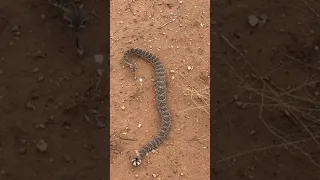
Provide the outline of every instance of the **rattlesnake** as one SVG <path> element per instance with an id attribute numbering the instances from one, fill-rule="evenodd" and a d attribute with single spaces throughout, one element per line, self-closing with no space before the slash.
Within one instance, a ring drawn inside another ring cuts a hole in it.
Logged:
<path id="1" fill-rule="evenodd" d="M 165 72 L 164 67 L 157 57 L 152 54 L 152 53 L 142 50 L 138 48 L 134 48 L 127 50 L 124 54 L 123 59 L 129 66 L 132 71 L 135 72 L 137 68 L 135 62 L 129 60 L 129 55 L 136 55 L 141 57 L 145 59 L 153 65 L 155 69 L 156 75 L 156 99 L 157 105 L 162 121 L 162 125 L 159 132 L 156 137 L 143 146 L 139 151 L 136 151 L 136 157 L 132 161 L 132 166 L 139 166 L 143 157 L 148 153 L 159 146 L 164 140 L 167 136 L 169 132 L 171 125 L 171 119 L 168 107 L 166 101 L 166 91 L 165 76 Z"/>
<path id="2" fill-rule="evenodd" d="M 64 19 L 66 19 L 69 23 L 68 27 L 74 28 L 75 31 L 78 32 L 85 27 L 86 22 L 89 20 L 89 16 L 86 11 L 83 10 L 82 5 L 81 5 L 77 2 L 80 0 L 48 0 L 52 5 L 56 7 L 62 11 L 64 15 Z"/>

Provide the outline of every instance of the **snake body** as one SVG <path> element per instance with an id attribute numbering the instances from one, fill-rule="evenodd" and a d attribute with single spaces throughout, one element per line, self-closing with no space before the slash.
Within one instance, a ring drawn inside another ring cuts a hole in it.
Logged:
<path id="1" fill-rule="evenodd" d="M 159 113 L 161 117 L 162 123 L 160 130 L 153 140 L 151 140 L 143 146 L 141 148 L 139 151 L 136 151 L 136 157 L 132 161 L 133 166 L 139 166 L 143 157 L 145 156 L 151 151 L 156 148 L 165 140 L 169 133 L 171 125 L 171 119 L 169 110 L 168 106 L 166 102 L 166 90 L 165 75 L 165 71 L 164 67 L 157 57 L 152 54 L 152 53 L 142 50 L 138 48 L 134 48 L 127 50 L 124 54 L 123 59 L 129 66 L 132 71 L 135 72 L 137 68 L 135 62 L 131 61 L 129 58 L 130 55 L 136 55 L 141 57 L 149 62 L 154 66 L 156 75 L 156 80 L 155 82 L 156 86 L 155 90 L 156 94 L 156 101 Z"/>

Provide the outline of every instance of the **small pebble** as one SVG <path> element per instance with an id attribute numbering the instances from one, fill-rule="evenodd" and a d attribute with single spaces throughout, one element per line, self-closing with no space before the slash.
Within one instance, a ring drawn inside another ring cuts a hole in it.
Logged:
<path id="1" fill-rule="evenodd" d="M 63 159 L 67 162 L 70 162 L 71 160 L 70 156 L 68 155 L 63 155 Z"/>
<path id="2" fill-rule="evenodd" d="M 46 127 L 46 125 L 41 123 L 42 124 L 38 124 L 38 127 L 42 129 L 45 129 Z"/>
<path id="3" fill-rule="evenodd" d="M 152 175 L 155 179 L 157 176 L 156 174 L 152 174 Z"/>
<path id="4" fill-rule="evenodd" d="M 243 103 L 238 101 L 234 103 L 238 106 L 237 107 L 243 108 L 241 109 L 246 109 L 247 108 L 247 104 L 245 103 Z"/>
<path id="5" fill-rule="evenodd" d="M 36 146 L 37 148 L 40 152 L 46 152 L 48 148 L 48 147 L 47 143 L 42 139 L 41 139 L 37 142 Z"/>
<path id="6" fill-rule="evenodd" d="M 46 54 L 40 50 L 37 51 L 37 52 L 29 54 L 31 57 L 36 58 L 44 58 Z"/>
<path id="7" fill-rule="evenodd" d="M 236 95 L 234 95 L 233 98 L 234 100 L 238 100 L 238 96 Z"/>
<path id="8" fill-rule="evenodd" d="M 171 72 L 172 74 L 176 72 L 174 70 L 170 70 L 170 74 Z"/>
<path id="9" fill-rule="evenodd" d="M 182 176 L 185 174 L 181 173 L 179 174 Z"/>
<path id="10" fill-rule="evenodd" d="M 188 66 L 187 68 L 190 72 L 194 67 L 193 66 Z"/>
<path id="11" fill-rule="evenodd" d="M 254 27 L 258 24 L 260 20 L 254 15 L 252 15 L 248 17 L 248 22 L 250 26 Z"/>
<path id="12" fill-rule="evenodd" d="M 47 15 L 43 14 L 40 16 L 42 20 L 46 20 L 46 16 Z"/>
<path id="13" fill-rule="evenodd" d="M 34 110 L 35 108 L 35 106 L 31 103 L 33 102 L 29 101 L 25 103 L 25 107 L 29 110 Z"/>
<path id="14" fill-rule="evenodd" d="M 37 82 L 41 82 L 45 79 L 44 78 L 43 76 L 39 76 L 37 80 L 39 81 Z"/>
<path id="15" fill-rule="evenodd" d="M 20 36 L 21 34 L 21 32 L 17 31 L 19 32 L 14 32 L 15 36 Z"/>
<path id="16" fill-rule="evenodd" d="M 142 124 L 138 124 L 138 128 L 141 128 L 142 126 Z"/>
<path id="17" fill-rule="evenodd" d="M 18 25 L 14 25 L 12 29 L 12 32 L 18 32 L 20 30 L 20 26 Z"/>
<path id="18" fill-rule="evenodd" d="M 7 171 L 2 169 L 0 172 L 1 175 L 3 175 L 7 174 Z"/>
<path id="19" fill-rule="evenodd" d="M 256 131 L 255 130 L 251 130 L 250 133 L 250 135 L 255 135 L 256 133 Z"/>
<path id="20" fill-rule="evenodd" d="M 122 110 L 125 110 L 125 106 L 123 104 L 121 107 Z"/>
<path id="21" fill-rule="evenodd" d="M 26 148 L 20 148 L 19 152 L 21 153 L 19 154 L 26 154 Z"/>
<path id="22" fill-rule="evenodd" d="M 35 73 L 39 72 L 39 68 L 37 67 L 36 66 L 33 70 L 33 73 Z"/>

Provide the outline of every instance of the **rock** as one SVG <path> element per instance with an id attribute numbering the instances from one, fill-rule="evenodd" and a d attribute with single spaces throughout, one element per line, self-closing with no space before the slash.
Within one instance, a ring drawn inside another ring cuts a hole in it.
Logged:
<path id="1" fill-rule="evenodd" d="M 46 127 L 46 125 L 41 123 L 42 124 L 38 124 L 37 127 L 38 128 L 45 129 Z"/>
<path id="2" fill-rule="evenodd" d="M 34 58 L 34 59 L 43 58 L 47 55 L 46 54 L 40 50 L 39 50 L 36 52 L 28 55 L 30 56 Z"/>
<path id="3" fill-rule="evenodd" d="M 42 76 L 40 76 L 37 78 L 38 82 L 42 82 L 44 79 L 44 77 Z"/>
<path id="4" fill-rule="evenodd" d="M 261 21 L 254 15 L 250 15 L 248 18 L 248 22 L 250 26 L 254 27 L 258 25 L 257 24 Z"/>
<path id="5" fill-rule="evenodd" d="M 233 98 L 235 101 L 238 100 L 238 96 L 236 95 L 234 95 Z"/>
<path id="6" fill-rule="evenodd" d="M 29 110 L 34 110 L 35 108 L 35 107 L 32 103 L 31 101 L 28 101 L 25 103 L 25 107 Z"/>
<path id="7" fill-rule="evenodd" d="M 63 155 L 63 159 L 67 162 L 70 162 L 71 160 L 70 156 L 68 155 Z"/>
<path id="8" fill-rule="evenodd" d="M 256 133 L 256 131 L 255 130 L 251 130 L 250 133 L 250 135 L 255 135 Z"/>
<path id="9" fill-rule="evenodd" d="M 41 14 L 41 16 L 40 16 L 42 20 L 46 20 L 46 15 L 45 14 Z"/>
<path id="10" fill-rule="evenodd" d="M 18 25 L 14 25 L 12 29 L 12 32 L 19 32 L 20 30 L 20 26 Z"/>
<path id="11" fill-rule="evenodd" d="M 39 68 L 37 67 L 36 66 L 33 70 L 33 73 L 35 73 L 39 72 Z"/>
<path id="12" fill-rule="evenodd" d="M 39 152 L 46 152 L 48 148 L 48 146 L 46 142 L 42 139 L 41 139 L 37 142 L 36 147 L 37 148 Z"/>

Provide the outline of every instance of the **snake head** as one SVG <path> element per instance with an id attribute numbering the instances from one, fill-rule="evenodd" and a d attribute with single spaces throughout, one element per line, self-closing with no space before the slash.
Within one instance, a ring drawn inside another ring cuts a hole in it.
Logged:
<path id="1" fill-rule="evenodd" d="M 136 71 L 137 68 L 135 63 L 131 64 L 130 63 L 130 68 L 133 72 L 137 72 Z"/>
<path id="2" fill-rule="evenodd" d="M 141 159 L 137 157 L 136 156 L 133 160 L 132 158 L 132 164 L 134 167 L 138 167 L 141 163 Z"/>
<path id="3" fill-rule="evenodd" d="M 78 32 L 82 30 L 86 25 L 86 24 L 89 20 L 89 17 L 86 12 L 82 10 L 83 9 L 77 7 L 69 10 L 65 12 L 64 17 L 69 23 L 68 27 L 74 28 L 75 31 Z"/>

